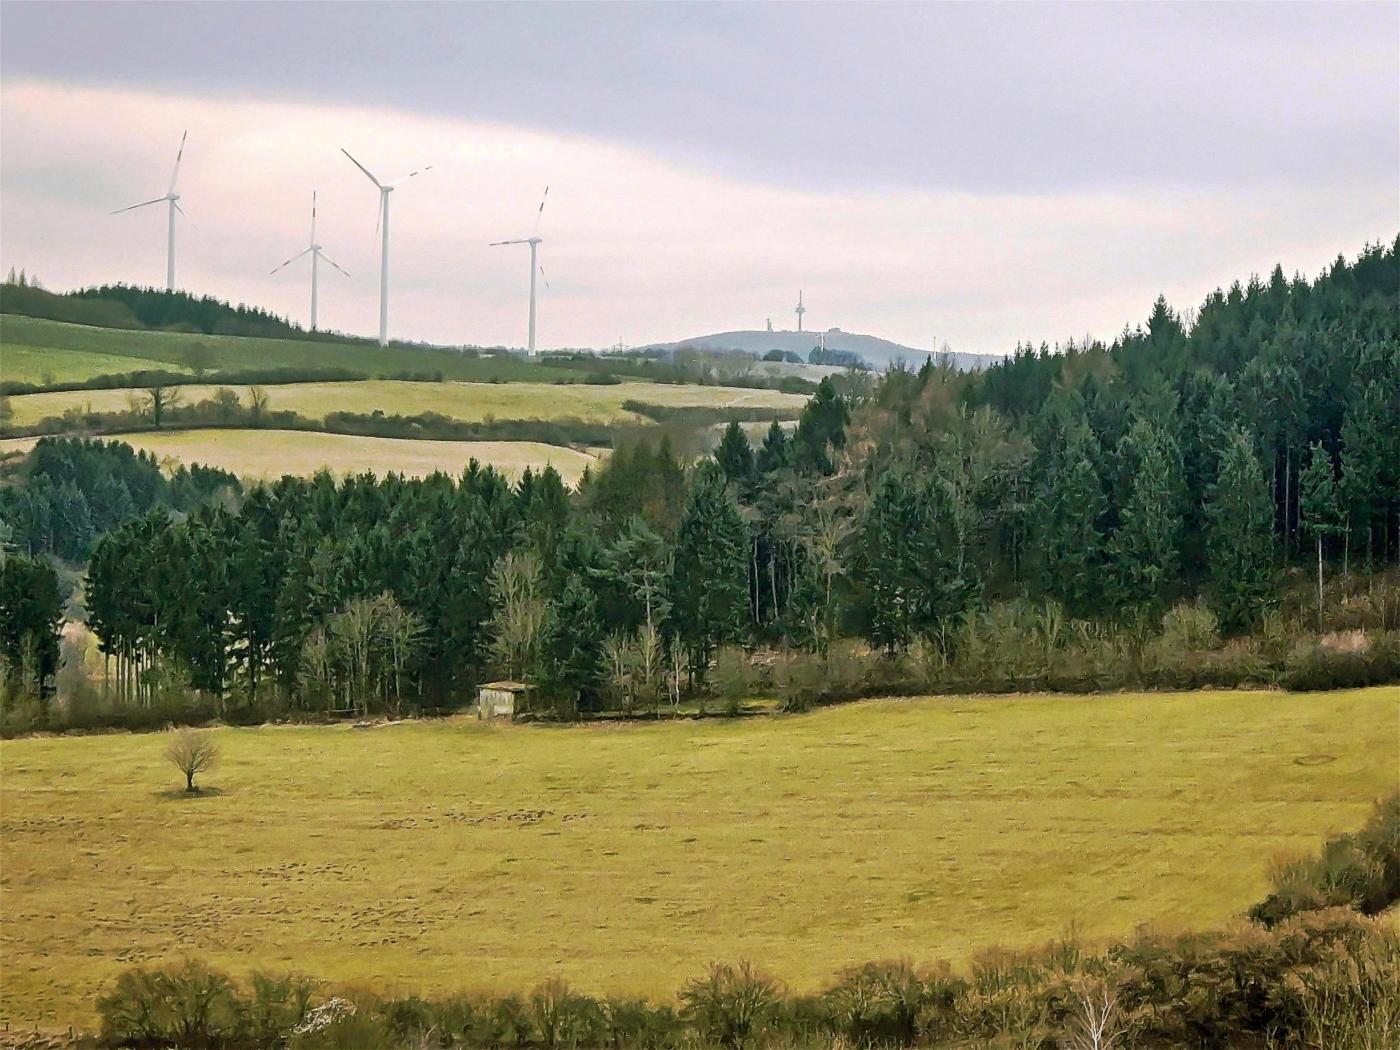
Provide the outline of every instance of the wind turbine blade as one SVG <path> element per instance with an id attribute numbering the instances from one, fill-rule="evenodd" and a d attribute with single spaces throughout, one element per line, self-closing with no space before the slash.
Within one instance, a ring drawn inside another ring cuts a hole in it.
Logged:
<path id="1" fill-rule="evenodd" d="M 356 165 L 378 188 L 383 189 L 384 187 L 374 175 L 342 147 L 342 152 Z"/>
<path id="2" fill-rule="evenodd" d="M 416 176 L 433 169 L 433 165 L 427 165 L 408 174 L 400 178 L 389 184 L 389 188 L 394 188 L 401 185 Z"/>
<path id="3" fill-rule="evenodd" d="M 308 248 L 293 256 L 269 272 L 269 275 L 273 275 L 290 264 L 292 262 L 311 252 L 312 248 Z"/>
<path id="4" fill-rule="evenodd" d="M 349 278 L 350 274 L 327 256 L 326 256 L 324 252 L 319 253 L 320 258 Z"/>
<path id="5" fill-rule="evenodd" d="M 549 186 L 547 185 L 542 196 L 541 202 L 538 208 L 534 227 L 536 234 L 539 228 L 546 202 L 549 190 Z"/>
<path id="6" fill-rule="evenodd" d="M 164 201 L 168 199 L 164 196 L 144 202 L 113 211 L 108 214 L 117 214 Z"/>
<path id="7" fill-rule="evenodd" d="M 316 201 L 316 191 L 313 190 L 310 243 L 314 246 L 315 242 L 316 216 L 317 214 Z"/>
<path id="8" fill-rule="evenodd" d="M 540 265 L 539 268 L 540 276 L 544 281 L 547 289 L 551 287 L 542 265 Z"/>
<path id="9" fill-rule="evenodd" d="M 487 246 L 496 246 L 520 244 L 524 244 L 529 243 L 528 240 L 520 239 L 515 240 L 508 240 L 497 242 L 490 242 Z"/>
<path id="10" fill-rule="evenodd" d="M 182 133 L 181 143 L 178 150 L 167 194 L 173 193 L 175 189 L 179 169 L 188 132 L 187 130 Z"/>
<path id="11" fill-rule="evenodd" d="M 189 223 L 191 229 L 197 231 L 198 229 L 197 224 L 193 223 L 193 222 L 180 206 L 178 202 L 172 202 L 176 211 Z"/>

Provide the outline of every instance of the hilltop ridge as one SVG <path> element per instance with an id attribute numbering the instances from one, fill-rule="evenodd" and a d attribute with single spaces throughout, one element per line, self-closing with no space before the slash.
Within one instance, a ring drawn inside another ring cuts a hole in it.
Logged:
<path id="1" fill-rule="evenodd" d="M 767 330 L 737 330 L 697 336 L 672 342 L 651 343 L 636 350 L 673 352 L 685 348 L 764 355 L 772 349 L 797 354 L 806 362 L 813 347 L 825 345 L 826 350 L 858 354 L 871 368 L 884 369 L 898 360 L 917 368 L 930 358 L 947 357 L 959 371 L 981 370 L 1001 360 L 1000 355 L 951 352 L 943 353 L 911 347 L 872 335 L 846 332 L 836 327 L 823 331 Z"/>

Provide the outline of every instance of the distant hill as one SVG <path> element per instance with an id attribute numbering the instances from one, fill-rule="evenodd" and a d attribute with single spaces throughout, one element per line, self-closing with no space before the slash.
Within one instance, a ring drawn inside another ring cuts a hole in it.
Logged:
<path id="1" fill-rule="evenodd" d="M 917 368 L 930 358 L 947 357 L 959 371 L 980 370 L 1000 361 L 1001 356 L 955 352 L 945 354 L 909 347 L 879 337 L 830 329 L 825 332 L 744 330 L 704 335 L 669 343 L 657 343 L 634 350 L 671 352 L 686 348 L 703 350 L 739 352 L 761 356 L 774 349 L 799 355 L 805 363 L 814 347 L 820 346 L 824 337 L 826 350 L 857 354 L 871 368 L 882 370 L 898 360 Z"/>
<path id="2" fill-rule="evenodd" d="M 208 296 L 198 297 L 186 292 L 115 284 L 54 294 L 32 283 L 8 279 L 0 289 L 0 312 L 99 327 L 267 338 L 337 342 L 370 342 L 334 332 L 309 332 L 294 322 L 257 307 L 242 304 L 236 305 Z"/>

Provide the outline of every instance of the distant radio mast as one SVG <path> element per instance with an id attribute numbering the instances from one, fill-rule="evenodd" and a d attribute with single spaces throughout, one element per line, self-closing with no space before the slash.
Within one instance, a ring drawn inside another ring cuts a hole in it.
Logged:
<path id="1" fill-rule="evenodd" d="M 806 308 L 803 304 L 803 294 L 801 290 L 799 292 L 799 300 L 795 310 L 797 321 L 797 332 L 803 331 L 803 316 L 806 312 Z"/>

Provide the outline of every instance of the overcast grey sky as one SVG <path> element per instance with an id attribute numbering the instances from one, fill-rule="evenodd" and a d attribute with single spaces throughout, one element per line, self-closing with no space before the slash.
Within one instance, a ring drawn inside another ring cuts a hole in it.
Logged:
<path id="1" fill-rule="evenodd" d="M 869 5 L 9 4 L 0 13 L 2 264 L 28 266 L 54 285 L 118 279 L 158 282 L 163 269 L 163 218 L 103 214 L 160 192 L 182 128 L 191 128 L 185 203 L 199 227 L 181 240 L 180 284 L 304 315 L 297 275 L 262 278 L 305 239 L 300 216 L 313 183 L 328 197 L 326 249 L 356 276 L 322 291 L 325 322 L 362 332 L 374 327 L 373 191 L 334 150 L 343 144 L 388 175 L 436 161 L 436 170 L 395 199 L 393 331 L 412 338 L 521 342 L 525 266 L 482 240 L 520 235 L 546 181 L 554 186 L 543 232 L 551 287 L 541 302 L 541 337 L 549 346 L 638 342 L 733 327 L 788 326 L 797 288 L 806 287 L 813 321 L 926 345 L 944 337 L 960 350 L 1006 351 L 1016 339 L 1111 333 L 1142 318 L 1159 290 L 1188 307 L 1217 284 L 1274 263 L 1311 273 L 1335 255 L 1396 234 L 1400 211 L 1400 4 Z"/>

